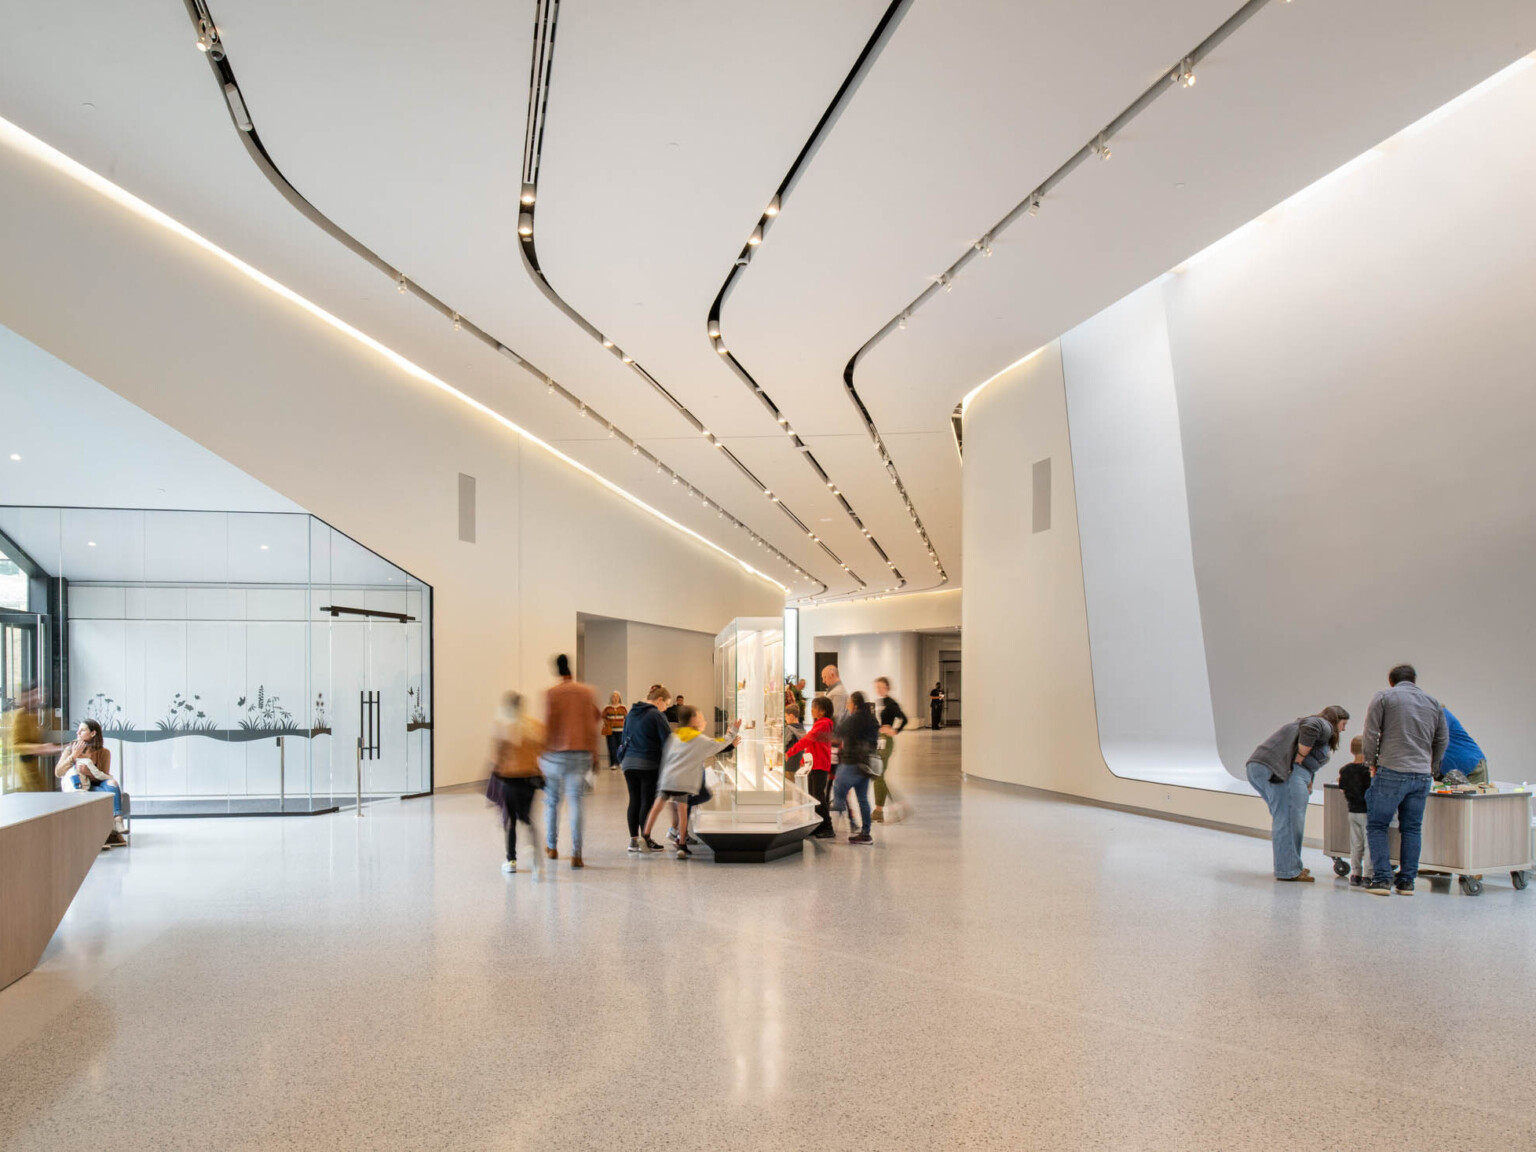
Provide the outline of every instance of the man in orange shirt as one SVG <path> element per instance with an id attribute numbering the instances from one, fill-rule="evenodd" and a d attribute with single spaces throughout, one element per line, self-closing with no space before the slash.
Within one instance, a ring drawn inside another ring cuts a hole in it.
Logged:
<path id="1" fill-rule="evenodd" d="M 593 690 L 587 685 L 573 680 L 568 656 L 561 654 L 556 659 L 556 669 L 560 680 L 547 693 L 545 751 L 539 762 L 545 778 L 546 858 L 558 859 L 558 821 L 562 793 L 571 805 L 572 868 L 582 868 L 583 802 L 587 772 L 597 767 L 597 743 L 601 717 Z"/>

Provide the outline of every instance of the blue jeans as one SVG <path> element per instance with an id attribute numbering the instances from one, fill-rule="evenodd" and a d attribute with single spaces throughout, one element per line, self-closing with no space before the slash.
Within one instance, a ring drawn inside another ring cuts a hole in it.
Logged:
<path id="1" fill-rule="evenodd" d="M 1428 773 L 1406 773 L 1379 767 L 1366 793 L 1367 815 L 1367 838 L 1375 880 L 1390 882 L 1393 878 L 1388 835 L 1388 829 L 1393 817 L 1397 817 L 1400 833 L 1398 881 L 1406 885 L 1416 880 L 1421 849 L 1423 816 L 1432 780 Z"/>
<path id="2" fill-rule="evenodd" d="M 851 788 L 856 794 L 863 817 L 863 832 L 869 832 L 872 824 L 870 794 L 870 778 L 852 764 L 840 763 L 837 767 L 833 785 L 832 811 L 841 812 L 847 809 L 847 795 Z M 852 814 L 850 810 L 850 824 L 852 821 Z"/>
<path id="3" fill-rule="evenodd" d="M 1301 850 L 1303 842 L 1308 802 L 1309 775 L 1304 769 L 1294 768 L 1286 781 L 1278 783 L 1270 782 L 1271 770 L 1263 764 L 1251 761 L 1247 766 L 1247 779 L 1264 800 L 1272 816 L 1272 843 L 1274 874 L 1278 879 L 1292 879 L 1302 872 Z"/>
<path id="4" fill-rule="evenodd" d="M 93 780 L 88 783 L 82 780 L 77 772 L 74 776 L 78 787 L 83 787 L 89 790 L 104 790 L 112 792 L 114 816 L 121 816 L 121 792 L 119 786 L 114 781 L 97 781 Z"/>
<path id="5" fill-rule="evenodd" d="M 549 751 L 540 756 L 539 763 L 546 780 L 545 799 L 546 843 L 551 850 L 557 848 L 559 813 L 562 795 L 569 799 L 571 807 L 572 854 L 581 856 L 583 840 L 583 803 L 586 772 L 593 766 L 592 753 L 585 751 Z"/>

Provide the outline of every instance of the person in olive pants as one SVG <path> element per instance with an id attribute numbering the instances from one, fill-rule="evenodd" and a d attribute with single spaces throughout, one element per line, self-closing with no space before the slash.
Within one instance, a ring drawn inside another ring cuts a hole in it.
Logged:
<path id="1" fill-rule="evenodd" d="M 890 681 L 882 676 L 874 682 L 877 700 L 880 735 L 878 754 L 884 764 L 884 773 L 873 780 L 875 806 L 872 817 L 875 822 L 886 822 L 884 808 L 893 795 L 888 782 L 895 745 L 895 737 L 908 725 L 908 719 L 901 707 L 890 695 Z"/>

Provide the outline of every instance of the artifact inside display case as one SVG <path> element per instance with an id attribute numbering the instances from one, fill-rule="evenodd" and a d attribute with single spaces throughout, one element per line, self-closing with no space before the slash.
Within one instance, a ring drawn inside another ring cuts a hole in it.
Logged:
<path id="1" fill-rule="evenodd" d="M 784 771 L 784 636 L 782 620 L 775 617 L 739 618 L 717 635 L 715 651 L 717 694 L 715 733 L 723 736 L 740 719 L 740 742 L 733 751 L 718 756 L 708 778 L 713 797 L 698 810 L 696 827 L 700 836 L 715 849 L 717 859 L 773 859 L 775 854 L 761 855 L 762 846 L 742 851 L 741 834 L 754 834 L 784 842 L 767 848 L 779 856 L 799 849 L 803 834 L 816 826 L 813 800 L 801 785 Z M 728 837 L 733 844 L 723 850 L 711 834 Z"/>

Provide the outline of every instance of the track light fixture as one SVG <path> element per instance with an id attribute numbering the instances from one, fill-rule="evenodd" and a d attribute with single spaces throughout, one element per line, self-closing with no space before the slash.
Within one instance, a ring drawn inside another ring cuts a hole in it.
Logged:
<path id="1" fill-rule="evenodd" d="M 1193 87 L 1196 82 L 1193 57 L 1186 57 L 1181 63 L 1178 70 L 1173 77 L 1173 81 L 1182 87 L 1187 88 Z"/>
<path id="2" fill-rule="evenodd" d="M 520 200 L 522 204 L 526 206 L 534 204 L 536 197 L 534 184 L 528 183 L 523 184 Z"/>
<path id="3" fill-rule="evenodd" d="M 721 329 L 718 320 L 711 320 L 708 325 L 707 333 L 711 340 L 719 340 L 721 333 Z"/>
<path id="4" fill-rule="evenodd" d="M 397 278 L 397 292 L 404 294 L 407 290 L 407 280 L 405 275 L 402 271 Z"/>
<path id="5" fill-rule="evenodd" d="M 1038 191 L 1031 194 L 1028 206 L 1026 210 L 1028 215 L 1033 217 L 1038 215 L 1041 207 L 1041 196 Z"/>
<path id="6" fill-rule="evenodd" d="M 548 380 L 547 383 L 547 394 L 552 396 L 555 392 L 555 386 L 552 380 Z"/>
<path id="7" fill-rule="evenodd" d="M 728 354 L 728 350 L 722 341 L 716 340 L 716 349 L 717 353 L 723 356 Z"/>
<path id="8" fill-rule="evenodd" d="M 524 212 L 519 214 L 518 226 L 517 230 L 519 235 L 525 238 L 531 237 L 533 230 L 533 218 L 531 213 Z"/>
<path id="9" fill-rule="evenodd" d="M 775 217 L 779 214 L 781 207 L 781 199 L 779 195 L 775 195 L 771 200 L 765 210 L 764 215 L 771 218 Z"/>
<path id="10" fill-rule="evenodd" d="M 615 347 L 614 342 L 605 337 L 602 340 L 602 346 L 607 349 L 611 349 Z"/>
<path id="11" fill-rule="evenodd" d="M 1102 160 L 1106 160 L 1110 159 L 1112 154 L 1107 142 L 1106 134 L 1101 132 L 1097 138 L 1093 146 L 1093 152 Z"/>
<path id="12" fill-rule="evenodd" d="M 632 357 L 626 354 L 621 355 L 621 361 L 626 364 L 633 364 L 634 361 Z"/>
<path id="13" fill-rule="evenodd" d="M 985 235 L 973 244 L 973 249 L 979 252 L 985 257 L 992 256 L 991 238 L 990 234 Z"/>
<path id="14" fill-rule="evenodd" d="M 462 330 L 462 324 L 460 315 L 456 311 L 452 313 L 452 325 L 454 330 L 458 331 Z"/>
<path id="15" fill-rule="evenodd" d="M 586 417 L 587 409 L 583 401 L 579 406 L 578 411 L 578 415 L 582 417 Z"/>
<path id="16" fill-rule="evenodd" d="M 898 329 L 902 331 L 906 330 L 908 326 L 908 314 L 904 312 L 899 316 L 898 323 Z"/>
<path id="17" fill-rule="evenodd" d="M 761 244 L 763 240 L 763 230 L 760 223 L 753 231 L 749 237 L 747 242 L 750 246 L 755 247 Z"/>

